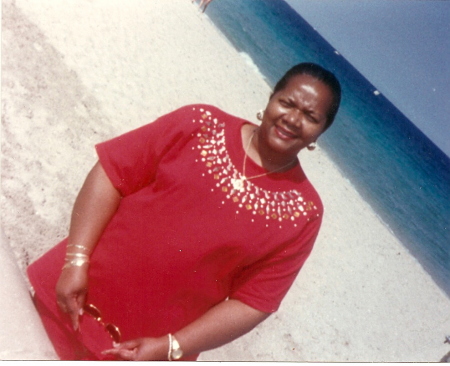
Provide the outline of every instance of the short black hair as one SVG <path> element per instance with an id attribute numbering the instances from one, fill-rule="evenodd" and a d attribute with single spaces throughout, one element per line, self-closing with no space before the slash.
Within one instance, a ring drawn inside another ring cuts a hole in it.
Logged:
<path id="1" fill-rule="evenodd" d="M 306 63 L 301 63 L 296 65 L 287 71 L 281 79 L 276 84 L 272 95 L 285 88 L 292 77 L 299 75 L 308 75 L 320 81 L 329 87 L 333 95 L 333 102 L 327 116 L 327 120 L 325 130 L 331 126 L 338 111 L 341 99 L 341 87 L 340 83 L 334 74 L 328 70 L 317 64 L 308 62 Z"/>

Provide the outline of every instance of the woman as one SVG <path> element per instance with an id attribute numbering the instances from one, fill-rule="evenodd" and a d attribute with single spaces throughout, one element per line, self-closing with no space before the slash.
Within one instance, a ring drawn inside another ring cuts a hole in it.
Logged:
<path id="1" fill-rule="evenodd" d="M 340 101 L 340 86 L 334 75 L 315 64 L 303 63 L 292 68 L 277 84 L 262 115 L 260 127 L 210 106 L 194 105 L 181 108 L 141 128 L 96 146 L 99 161 L 89 174 L 75 202 L 68 238 L 30 266 L 28 272 L 35 291 L 35 303 L 59 356 L 63 359 L 195 360 L 200 352 L 220 346 L 248 332 L 276 310 L 312 249 L 322 220 L 323 209 L 319 196 L 307 179 L 296 156 L 304 148 L 312 149 L 317 139 L 333 123 Z"/>

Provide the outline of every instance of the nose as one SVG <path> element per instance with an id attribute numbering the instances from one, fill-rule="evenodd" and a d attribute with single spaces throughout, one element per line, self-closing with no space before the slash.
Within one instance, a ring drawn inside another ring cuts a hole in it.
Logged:
<path id="1" fill-rule="evenodd" d="M 297 109 L 293 108 L 286 114 L 285 119 L 285 120 L 290 127 L 298 129 L 301 128 L 302 120 L 302 113 Z"/>

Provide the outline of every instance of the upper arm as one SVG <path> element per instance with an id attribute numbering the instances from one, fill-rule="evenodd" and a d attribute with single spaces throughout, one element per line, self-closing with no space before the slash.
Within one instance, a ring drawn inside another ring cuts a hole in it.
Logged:
<path id="1" fill-rule="evenodd" d="M 95 145 L 101 165 L 115 188 L 124 196 L 131 194 L 149 185 L 155 180 L 159 164 L 166 154 L 177 146 L 180 141 L 190 136 L 193 126 L 188 115 L 192 114 L 192 108 L 184 107 L 159 118 L 153 122 L 102 143 Z"/>
<path id="2" fill-rule="evenodd" d="M 271 313 L 276 311 L 280 305 L 282 300 L 293 283 L 303 265 L 311 252 L 319 231 L 321 220 L 320 219 L 309 222 L 300 233 L 298 238 L 290 243 L 286 243 L 273 253 L 258 261 L 242 269 L 238 275 L 234 278 L 230 296 L 231 299 L 239 300 L 248 305 L 265 312 Z"/>

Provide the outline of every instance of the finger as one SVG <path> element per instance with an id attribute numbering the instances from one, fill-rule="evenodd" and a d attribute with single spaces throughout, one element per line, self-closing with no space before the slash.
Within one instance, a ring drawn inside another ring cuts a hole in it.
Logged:
<path id="1" fill-rule="evenodd" d="M 76 299 L 77 304 L 78 312 L 79 315 L 83 315 L 83 308 L 85 304 L 86 300 L 86 292 L 82 292 L 84 293 L 79 294 L 77 298 Z"/>
<path id="2" fill-rule="evenodd" d="M 67 301 L 67 297 L 59 294 L 57 294 L 57 298 L 56 301 L 58 306 L 62 312 L 66 313 L 68 312 Z"/>
<path id="3" fill-rule="evenodd" d="M 112 349 L 103 350 L 101 353 L 106 355 L 107 354 L 114 355 L 118 355 L 119 351 L 119 350 L 114 348 Z"/>
<path id="4" fill-rule="evenodd" d="M 113 355 L 118 357 L 124 360 L 134 360 L 136 356 L 137 350 L 137 348 L 133 349 L 113 348 L 115 349 L 110 349 L 102 351 L 102 354 L 109 355 Z"/>
<path id="5" fill-rule="evenodd" d="M 119 349 L 119 357 L 125 360 L 135 360 L 136 358 L 137 350 L 136 348 L 132 350 L 124 349 Z"/>
<path id="6" fill-rule="evenodd" d="M 57 300 L 57 304 L 61 311 L 65 313 L 69 312 L 68 311 L 66 304 L 62 301 L 61 300 Z"/>
<path id="7" fill-rule="evenodd" d="M 140 339 L 135 339 L 126 341 L 120 343 L 115 346 L 115 349 L 133 349 L 138 347 L 141 343 Z"/>
<path id="8" fill-rule="evenodd" d="M 79 320 L 80 308 L 77 301 L 75 297 L 70 297 L 67 301 L 67 313 L 69 314 L 74 330 L 78 330 L 79 328 Z"/>
<path id="9" fill-rule="evenodd" d="M 127 360 L 131 360 L 136 358 L 137 353 L 137 349 L 140 345 L 141 343 L 140 339 L 135 339 L 127 341 L 117 344 L 114 344 L 114 348 L 103 351 L 102 353 L 107 354 L 114 355 Z"/>

